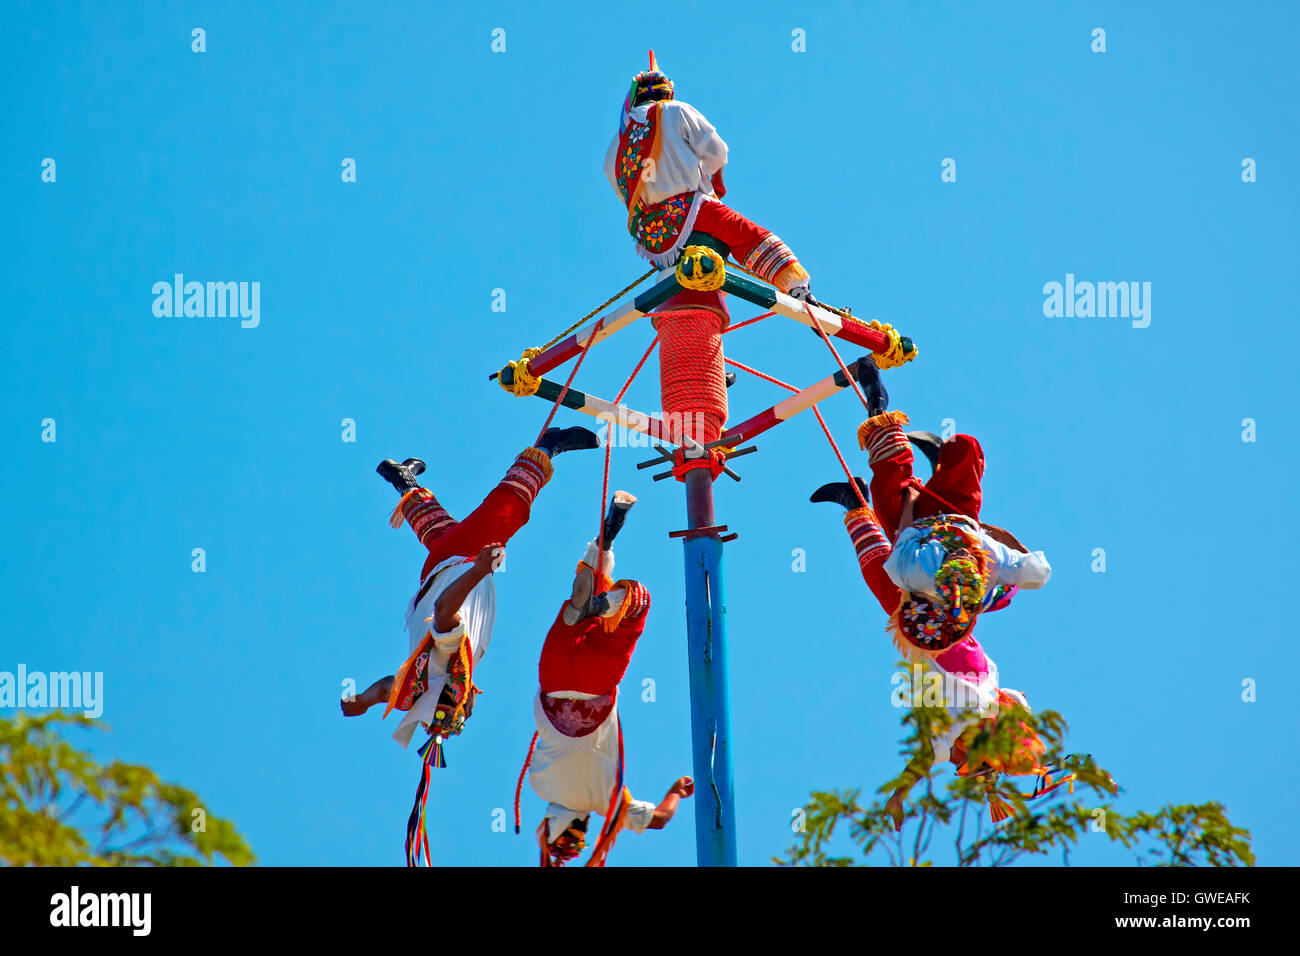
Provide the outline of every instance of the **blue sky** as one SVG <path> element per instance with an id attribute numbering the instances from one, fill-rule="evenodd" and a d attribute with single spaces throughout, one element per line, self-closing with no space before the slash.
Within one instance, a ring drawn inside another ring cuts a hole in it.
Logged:
<path id="1" fill-rule="evenodd" d="M 0 669 L 103 671 L 108 735 L 90 739 L 99 754 L 147 764 L 202 794 L 211 812 L 234 819 L 264 864 L 397 864 L 419 762 L 388 739 L 397 718 L 342 719 L 339 688 L 390 673 L 406 653 L 401 614 L 417 580 L 423 549 L 385 522 L 396 496 L 373 472 L 380 458 L 425 457 L 429 483 L 456 514 L 470 510 L 539 428 L 548 408 L 489 385 L 486 374 L 554 334 L 643 271 L 600 167 L 626 85 L 653 46 L 682 98 L 702 109 L 731 146 L 728 202 L 784 237 L 805 260 L 821 298 L 895 324 L 921 346 L 921 357 L 886 381 L 917 426 L 975 433 L 988 455 L 985 516 L 1049 555 L 1053 581 L 979 627 L 1006 684 L 1068 717 L 1073 750 L 1092 752 L 1126 789 L 1125 809 L 1218 799 L 1252 832 L 1261 864 L 1296 864 L 1295 625 L 1285 610 L 1297 461 L 1294 296 L 1297 202 L 1296 12 L 1278 4 L 820 4 L 811 12 L 761 0 L 733 10 L 713 4 L 659 5 L 652 16 L 595 5 L 386 5 L 381 13 L 351 4 L 10 4 L 0 41 L 8 106 L 0 134 L 5 361 L 0 381 L 6 535 L 0 553 Z M 895 772 L 899 713 L 889 705 L 894 654 L 835 511 L 806 497 L 839 468 L 811 416 L 777 428 L 718 490 L 718 518 L 741 535 L 726 551 L 740 861 L 760 865 L 789 844 L 791 813 L 813 789 L 877 785 Z M 495 637 L 478 675 L 486 693 L 430 796 L 434 860 L 453 864 L 532 865 L 531 840 L 492 830 L 494 809 L 508 809 L 530 734 L 537 651 L 599 512 L 600 455 L 563 456 L 527 527 L 511 542 Z M 615 449 L 613 483 L 641 497 L 618 546 L 619 570 L 649 584 L 656 607 L 623 686 L 629 784 L 648 799 L 691 768 L 680 544 L 665 535 L 685 522 L 681 487 L 634 470 L 640 449 Z M 729 354 L 792 382 L 813 382 L 835 365 L 809 332 L 776 318 L 726 339 Z M 261 321 L 154 317 L 152 285 L 179 272 L 194 280 L 260 282 Z M 1151 322 L 1043 316 L 1043 285 L 1066 278 L 1151 283 Z M 695 858 L 691 805 L 667 831 L 621 839 L 615 865 L 683 865 Z M 592 352 L 578 384 L 612 398 L 652 335 L 639 324 Z M 780 399 L 772 386 L 745 377 L 730 394 L 734 421 Z M 861 411 L 846 393 L 824 407 L 847 454 Z M 1127 854 L 1086 840 L 1075 862 L 1125 865 Z M 634 408 L 659 408 L 652 365 L 627 396 Z M 340 181 L 343 158 L 356 159 L 357 183 Z M 206 53 L 191 52 L 192 28 L 206 29 Z M 191 549 L 206 549 L 207 572 L 191 571 Z M 542 805 L 525 790 L 525 819 L 535 822 Z M 1106 29 L 1106 53 L 1090 51 L 1095 27 Z M 1257 161 L 1257 182 L 1242 182 L 1243 158 Z M 506 52 L 491 52 L 493 28 L 506 30 Z M 941 182 L 941 160 L 952 157 L 958 180 Z M 655 680 L 656 702 L 638 699 L 643 679 Z"/>

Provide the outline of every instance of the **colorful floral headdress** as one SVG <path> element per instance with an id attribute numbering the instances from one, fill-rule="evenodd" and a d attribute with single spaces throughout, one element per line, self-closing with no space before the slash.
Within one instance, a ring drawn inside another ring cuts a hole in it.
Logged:
<path id="1" fill-rule="evenodd" d="M 674 94 L 674 85 L 670 78 L 660 70 L 653 49 L 649 53 L 649 69 L 639 73 L 634 77 L 621 109 L 619 126 L 620 134 L 627 128 L 631 111 L 641 97 L 648 94 L 655 100 L 672 99 Z"/>
<path id="2" fill-rule="evenodd" d="M 905 655 L 916 649 L 928 654 L 938 653 L 961 641 L 969 634 L 984 602 L 988 577 L 987 554 L 970 531 L 946 515 L 920 520 L 916 525 L 922 532 L 917 545 L 938 544 L 946 555 L 935 576 L 938 600 L 904 591 L 889 624 L 896 645 Z"/>

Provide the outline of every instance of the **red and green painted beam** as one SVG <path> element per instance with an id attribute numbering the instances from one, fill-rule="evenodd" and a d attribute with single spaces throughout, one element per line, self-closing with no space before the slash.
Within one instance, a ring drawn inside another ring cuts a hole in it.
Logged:
<path id="1" fill-rule="evenodd" d="M 896 343 L 888 333 L 849 316 L 842 316 L 815 304 L 805 307 L 804 303 L 731 269 L 727 271 L 722 290 L 760 307 L 794 320 L 811 328 L 816 321 L 828 335 L 868 349 L 876 354 L 886 354 Z M 589 342 L 593 345 L 609 337 L 657 308 L 682 289 L 673 269 L 660 271 L 656 284 L 619 308 L 589 323 L 529 360 L 528 371 L 535 376 L 541 376 L 577 356 Z M 912 341 L 904 337 L 900 341 L 904 353 L 913 353 Z"/>
<path id="2" fill-rule="evenodd" d="M 807 410 L 831 395 L 850 386 L 842 371 L 838 370 L 831 375 L 791 395 L 786 399 L 725 430 L 721 440 L 728 446 L 734 447 Z M 666 422 L 652 416 L 586 393 L 571 386 L 564 395 L 562 405 L 607 423 L 613 423 L 667 444 L 680 445 L 681 439 Z M 551 403 L 555 402 L 564 390 L 562 384 L 540 378 L 535 396 Z M 507 366 L 501 373 L 502 384 L 507 388 L 513 387 L 513 369 Z M 852 377 L 857 380 L 858 361 L 847 366 Z"/>
<path id="3" fill-rule="evenodd" d="M 840 369 L 831 375 L 801 390 L 779 403 L 770 407 L 740 423 L 727 428 L 720 439 L 729 446 L 734 447 L 807 410 L 831 395 L 849 387 L 849 381 Z M 865 361 L 865 357 L 846 366 L 854 379 L 858 379 L 859 361 Z"/>
<path id="4" fill-rule="evenodd" d="M 646 414 L 592 395 L 570 386 L 566 393 L 560 383 L 540 378 L 535 396 L 553 404 L 563 394 L 561 405 L 608 423 L 614 423 L 630 430 L 645 434 L 656 440 L 672 444 L 679 444 L 680 440 L 663 421 Z M 508 366 L 500 372 L 501 384 L 507 388 L 513 388 L 514 371 Z"/>

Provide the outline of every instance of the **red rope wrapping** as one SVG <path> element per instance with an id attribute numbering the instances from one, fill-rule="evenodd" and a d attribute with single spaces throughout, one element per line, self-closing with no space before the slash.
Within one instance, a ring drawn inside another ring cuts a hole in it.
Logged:
<path id="1" fill-rule="evenodd" d="M 818 407 L 814 404 L 812 409 L 824 433 L 862 506 L 867 507 L 868 503 L 844 459 Z M 725 359 L 725 362 L 760 378 L 793 392 L 800 391 L 796 387 L 731 359 Z"/>
<path id="2" fill-rule="evenodd" d="M 545 432 L 550 425 L 560 405 L 564 400 L 578 370 L 583 362 L 603 323 L 603 319 L 598 320 L 580 354 L 549 414 L 544 424 L 539 432 L 537 441 L 540 441 Z"/>
<path id="3" fill-rule="evenodd" d="M 693 457 L 687 457 L 685 449 L 679 448 L 674 453 L 673 457 L 672 474 L 678 481 L 685 481 L 686 474 L 694 469 L 707 468 L 711 473 L 712 479 L 716 480 L 723 470 L 726 460 L 725 454 L 718 448 L 710 449 L 704 454 Z"/>
<path id="4" fill-rule="evenodd" d="M 661 402 L 676 443 L 682 444 L 681 436 L 688 436 L 703 445 L 720 437 L 728 412 L 721 338 L 723 318 L 712 311 L 697 309 L 669 311 L 657 314 L 657 325 L 661 339 L 660 358 Z M 678 428 L 673 428 L 673 419 L 680 419 Z"/>

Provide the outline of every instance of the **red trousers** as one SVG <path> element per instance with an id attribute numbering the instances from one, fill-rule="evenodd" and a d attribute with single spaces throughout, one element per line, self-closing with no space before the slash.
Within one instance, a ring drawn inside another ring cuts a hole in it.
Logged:
<path id="1" fill-rule="evenodd" d="M 422 568 L 421 580 L 442 561 L 454 556 L 476 557 L 484 546 L 494 543 L 505 544 L 530 518 L 530 507 L 515 490 L 499 484 L 487 496 L 481 504 L 462 521 L 455 522 L 437 536 L 424 541 L 430 553 Z"/>
<path id="2" fill-rule="evenodd" d="M 612 633 L 606 632 L 601 618 L 588 618 L 570 626 L 563 621 L 563 605 L 546 637 L 539 663 L 539 678 L 542 693 L 569 691 L 600 695 L 613 693 L 625 675 L 637 642 L 645 627 L 649 614 L 642 612 L 631 618 L 625 617 Z"/>
<path id="3" fill-rule="evenodd" d="M 921 491 L 914 507 L 914 518 L 918 519 L 948 513 L 959 513 L 978 520 L 982 501 L 982 477 L 985 465 L 982 449 L 974 437 L 965 434 L 955 436 L 942 446 L 937 467 L 929 481 L 922 483 L 913 474 L 914 458 L 910 447 L 902 447 L 889 458 L 871 463 L 873 474 L 870 490 L 872 504 L 890 541 L 895 540 L 900 522 L 904 492 L 911 486 Z"/>
<path id="4" fill-rule="evenodd" d="M 702 202 L 693 228 L 714 237 L 730 247 L 732 256 L 736 261 L 743 262 L 758 244 L 772 232 L 760 226 L 720 202 Z"/>
<path id="5" fill-rule="evenodd" d="M 425 579 L 434 567 L 453 556 L 476 557 L 485 546 L 496 543 L 503 545 L 528 521 L 532 502 L 550 477 L 552 467 L 548 456 L 537 448 L 528 448 L 519 454 L 501 482 L 490 492 L 481 505 L 462 521 L 456 522 L 428 488 L 418 488 L 404 495 L 400 507 L 402 516 L 429 552 L 421 573 L 421 580 Z"/>

